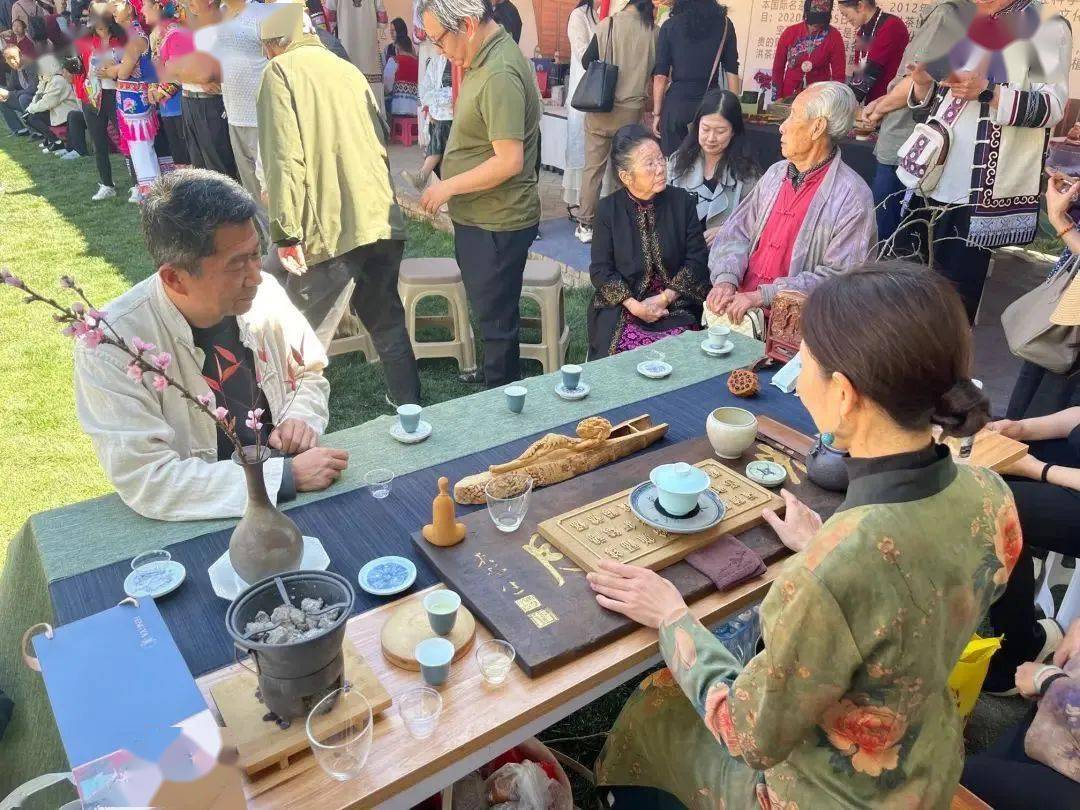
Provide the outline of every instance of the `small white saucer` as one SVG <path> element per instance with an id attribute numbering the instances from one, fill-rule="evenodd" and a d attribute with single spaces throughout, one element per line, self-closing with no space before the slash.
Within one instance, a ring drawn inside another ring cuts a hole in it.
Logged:
<path id="1" fill-rule="evenodd" d="M 219 597 L 231 601 L 248 588 L 250 583 L 245 582 L 236 572 L 230 561 L 228 549 L 209 567 L 208 574 L 215 594 Z M 331 560 L 318 538 L 303 536 L 304 546 L 302 560 L 297 570 L 326 570 Z"/>
<path id="2" fill-rule="evenodd" d="M 661 360 L 648 360 L 642 362 L 637 365 L 636 369 L 641 375 L 651 379 L 661 379 L 670 375 L 673 370 L 673 366 L 665 361 Z"/>
<path id="3" fill-rule="evenodd" d="M 180 562 L 168 560 L 157 560 L 140 565 L 129 573 L 125 579 L 123 586 L 126 594 L 137 599 L 145 597 L 160 598 L 176 590 L 183 582 L 186 577 L 186 569 Z"/>
<path id="4" fill-rule="evenodd" d="M 585 398 L 591 390 L 589 385 L 585 383 L 580 383 L 576 389 L 567 389 L 560 381 L 555 387 L 555 393 L 562 399 L 568 401 L 576 401 Z"/>
<path id="5" fill-rule="evenodd" d="M 726 355 L 732 351 L 734 347 L 734 343 L 728 339 L 720 348 L 714 348 L 709 345 L 708 338 L 701 343 L 701 349 L 710 356 L 717 357 Z"/>
<path id="6" fill-rule="evenodd" d="M 358 575 L 358 583 L 363 590 L 371 595 L 382 596 L 395 595 L 408 589 L 415 581 L 417 574 L 416 567 L 409 559 L 397 556 L 384 556 L 370 561 L 361 568 Z"/>
<path id="7" fill-rule="evenodd" d="M 698 508 L 692 515 L 677 518 L 664 514 L 658 506 L 658 494 L 656 486 L 649 481 L 640 484 L 632 490 L 628 498 L 632 513 L 643 522 L 653 528 L 677 534 L 689 534 L 703 531 L 720 523 L 724 517 L 726 508 L 719 495 L 711 489 L 707 489 L 699 497 Z"/>
<path id="8" fill-rule="evenodd" d="M 424 420 L 420 420 L 416 431 L 412 433 L 408 433 L 403 430 L 399 422 L 395 421 L 390 431 L 391 437 L 404 444 L 415 444 L 423 441 L 431 435 L 432 431 L 432 426 Z"/>

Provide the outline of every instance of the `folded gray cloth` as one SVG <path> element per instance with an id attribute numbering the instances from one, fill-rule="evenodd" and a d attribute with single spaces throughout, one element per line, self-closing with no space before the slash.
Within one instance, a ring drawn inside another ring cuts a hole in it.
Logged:
<path id="1" fill-rule="evenodd" d="M 766 566 L 758 555 L 732 535 L 726 534 L 712 544 L 688 555 L 685 559 L 690 565 L 710 579 L 720 591 L 728 590 L 748 579 L 765 574 Z"/>

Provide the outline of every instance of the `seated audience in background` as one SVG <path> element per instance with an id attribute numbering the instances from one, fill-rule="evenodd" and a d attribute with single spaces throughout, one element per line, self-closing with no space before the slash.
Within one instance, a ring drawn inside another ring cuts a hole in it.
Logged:
<path id="1" fill-rule="evenodd" d="M 270 215 L 270 238 L 277 246 L 277 256 L 287 273 L 286 290 L 313 327 L 323 346 L 328 346 L 343 315 L 350 306 L 363 323 L 379 355 L 391 398 L 398 404 L 419 403 L 420 381 L 397 285 L 406 232 L 404 217 L 395 200 L 386 148 L 388 130 L 370 86 L 358 68 L 330 53 L 313 33 L 307 32 L 299 4 L 282 4 L 262 22 L 260 33 L 269 62 L 257 94 L 258 133 Z"/>
<path id="2" fill-rule="evenodd" d="M 810 295 L 803 311 L 799 395 L 819 431 L 833 433 L 838 446 L 850 453 L 847 498 L 827 522 L 787 492 L 784 518 L 766 510 L 765 518 L 794 556 L 785 564 L 761 606 L 764 649 L 743 666 L 716 636 L 693 616 L 673 584 L 649 569 L 604 561 L 588 578 L 600 605 L 658 630 L 661 655 L 668 666 L 635 690 L 611 732 L 596 767 L 599 786 L 649 786 L 671 792 L 688 807 L 847 808 L 949 807 L 962 766 L 963 732 L 948 679 L 959 656 L 1010 573 L 1022 545 L 1012 496 L 1001 478 L 985 468 L 955 464 L 947 447 L 933 443 L 933 425 L 941 425 L 948 435 L 969 435 L 987 422 L 988 402 L 971 380 L 972 338 L 959 297 L 945 281 L 923 268 L 900 264 L 869 267 L 825 280 Z M 633 791 L 617 791 L 616 807 L 639 807 Z"/>
<path id="3" fill-rule="evenodd" d="M 27 56 L 14 44 L 3 49 L 3 59 L 7 68 L 7 78 L 5 86 L 0 88 L 0 112 L 13 135 L 24 135 L 30 132 L 19 117 L 36 94 L 38 83 L 38 75 L 35 61 Z"/>
<path id="4" fill-rule="evenodd" d="M 694 196 L 683 190 L 666 186 L 666 164 L 657 139 L 640 124 L 630 124 L 619 129 L 612 142 L 612 161 L 623 187 L 599 202 L 594 227 L 590 276 L 595 291 L 588 313 L 589 358 L 597 358 L 629 350 L 699 327 L 704 299 L 708 292 L 707 252 Z"/>
<path id="5" fill-rule="evenodd" d="M 1038 702 L 1021 724 L 1005 732 L 988 751 L 969 757 L 964 766 L 961 783 L 995 810 L 1028 810 L 1032 808 L 1055 808 L 1080 807 L 1080 759 L 1078 755 L 1077 708 L 1080 704 L 1080 619 L 1073 622 L 1049 666 L 1037 660 L 1022 664 L 1015 672 L 1015 683 L 1019 693 Z"/>
<path id="6" fill-rule="evenodd" d="M 751 151 L 745 130 L 738 95 L 726 90 L 714 89 L 706 93 L 689 128 L 687 136 L 668 161 L 668 180 L 670 185 L 687 190 L 696 198 L 698 216 L 703 226 L 706 244 L 711 247 L 723 223 L 752 189 L 761 172 Z"/>
<path id="7" fill-rule="evenodd" d="M 43 136 L 43 150 L 66 153 L 67 149 L 63 141 L 53 133 L 50 127 L 66 125 L 69 114 L 78 111 L 79 107 L 72 86 L 61 73 L 60 63 L 53 54 L 45 54 L 38 61 L 39 82 L 38 91 L 25 109 L 27 127 Z"/>
<path id="8" fill-rule="evenodd" d="M 273 278 L 262 274 L 254 201 L 234 180 L 206 170 L 188 169 L 166 174 L 152 187 L 141 208 L 143 236 L 158 271 L 106 306 L 108 324 L 129 344 L 137 337 L 150 345 L 159 365 L 195 396 L 209 396 L 232 414 L 244 443 L 254 443 L 254 428 L 245 425 L 249 411 L 261 408 L 265 443 L 284 455 L 265 462 L 264 474 L 269 497 L 280 503 L 299 491 L 325 489 L 347 465 L 347 452 L 317 446 L 327 422 L 329 385 L 322 375 L 327 357 L 308 325 Z M 106 345 L 91 349 L 79 343 L 75 351 L 75 387 L 77 414 L 111 483 L 127 505 L 144 516 L 162 520 L 186 520 L 240 516 L 247 501 L 244 472 L 230 460 L 234 447 L 206 415 L 196 410 L 171 387 L 159 392 L 148 374 L 133 378 L 126 353 Z M 220 381 L 218 346 L 236 358 L 241 366 L 214 393 L 203 375 Z M 291 373 L 303 375 L 294 397 L 285 384 Z M 300 370 L 290 358 L 293 350 L 301 352 Z"/>
<path id="9" fill-rule="evenodd" d="M 392 22 L 394 33 L 394 53 L 388 58 L 383 72 L 387 114 L 391 116 L 416 116 L 418 107 L 418 91 L 419 63 L 415 47 L 409 35 L 407 27 L 403 19 L 395 18 Z"/>
<path id="10" fill-rule="evenodd" d="M 708 299 L 709 308 L 720 315 L 726 313 L 733 323 L 739 323 L 750 308 L 770 306 L 777 292 L 789 289 L 808 293 L 826 277 L 849 269 L 867 260 L 877 239 L 872 194 L 864 180 L 844 162 L 836 142 L 852 128 L 856 105 L 852 90 L 839 82 L 821 82 L 800 93 L 780 129 L 783 160 L 770 167 L 726 222 L 713 242 L 709 262 L 713 287 Z"/>
<path id="11" fill-rule="evenodd" d="M 991 428 L 1010 438 L 1029 444 L 1030 452 L 1007 470 L 1007 480 L 1015 498 L 1024 540 L 1024 550 L 1003 595 L 991 608 L 989 616 L 995 635 L 1004 635 L 1003 645 L 993 658 L 982 690 L 998 695 L 1016 694 L 1013 675 L 1018 665 L 1026 661 L 1041 662 L 1054 652 L 1061 640 L 1062 630 L 1053 619 L 1036 619 L 1035 608 L 1036 583 L 1032 549 L 1057 552 L 1070 557 L 1080 556 L 1080 409 L 1079 405 L 1047 416 L 1018 420 L 1003 420 L 990 424 Z M 1072 320 L 1080 325 L 1080 290 L 1078 286 L 1076 310 Z"/>
<path id="12" fill-rule="evenodd" d="M 34 43 L 27 34 L 26 29 L 26 25 L 21 19 L 13 21 L 11 29 L 0 34 L 0 43 L 5 48 L 10 45 L 17 46 L 26 58 L 33 60 L 37 55 L 37 50 Z"/>

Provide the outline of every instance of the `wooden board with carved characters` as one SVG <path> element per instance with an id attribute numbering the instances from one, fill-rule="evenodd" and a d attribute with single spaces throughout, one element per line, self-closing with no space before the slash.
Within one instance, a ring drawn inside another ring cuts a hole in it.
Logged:
<path id="1" fill-rule="evenodd" d="M 785 503 L 779 496 L 711 458 L 695 464 L 710 476 L 712 490 L 719 495 L 726 508 L 725 517 L 715 527 L 693 534 L 677 534 L 650 527 L 634 515 L 629 504 L 629 489 L 540 523 L 540 534 L 586 571 L 595 571 L 602 560 L 611 559 L 660 571 L 726 534 L 739 534 L 763 522 L 762 511 L 767 507 L 782 514 Z"/>

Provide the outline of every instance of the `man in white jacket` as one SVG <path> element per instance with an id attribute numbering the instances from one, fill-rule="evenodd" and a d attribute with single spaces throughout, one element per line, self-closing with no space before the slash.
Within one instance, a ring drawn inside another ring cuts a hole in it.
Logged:
<path id="1" fill-rule="evenodd" d="M 254 443 L 256 429 L 265 444 L 282 454 L 265 462 L 264 475 L 269 496 L 280 502 L 300 491 L 325 489 L 347 466 L 347 452 L 318 446 L 318 438 L 327 425 L 329 384 L 321 374 L 328 359 L 310 327 L 273 278 L 262 274 L 258 234 L 255 229 L 256 201 L 233 180 L 208 170 L 188 169 L 165 175 L 154 185 L 143 203 L 143 236 L 158 271 L 105 307 L 106 323 L 130 344 L 135 338 L 155 348 L 146 350 L 162 361 L 168 374 L 193 395 L 211 398 L 236 417 L 236 430 L 244 444 Z M 186 401 L 172 385 L 158 391 L 152 375 L 130 375 L 128 355 L 109 345 L 90 348 L 79 343 L 75 351 L 75 390 L 78 416 L 111 482 L 125 503 L 144 516 L 168 521 L 241 516 L 246 502 L 245 474 L 231 459 L 232 448 L 210 419 Z M 264 413 L 249 426 L 249 410 Z M 302 376 L 294 394 L 288 380 Z"/>

